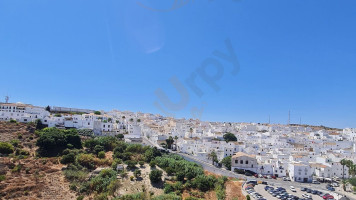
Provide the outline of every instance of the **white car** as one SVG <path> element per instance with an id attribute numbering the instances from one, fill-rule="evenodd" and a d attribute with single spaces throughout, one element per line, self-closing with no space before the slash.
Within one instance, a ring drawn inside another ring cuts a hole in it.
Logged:
<path id="1" fill-rule="evenodd" d="M 302 197 L 307 198 L 311 198 L 311 195 L 307 194 L 303 194 Z"/>
<path id="2" fill-rule="evenodd" d="M 296 189 L 292 186 L 290 186 L 290 190 L 293 192 L 296 192 Z"/>

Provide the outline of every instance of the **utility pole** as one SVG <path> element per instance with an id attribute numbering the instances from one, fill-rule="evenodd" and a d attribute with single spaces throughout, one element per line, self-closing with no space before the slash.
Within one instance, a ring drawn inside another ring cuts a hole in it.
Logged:
<path id="1" fill-rule="evenodd" d="M 301 126 L 302 122 L 302 118 L 300 116 L 300 123 L 299 123 Z"/>
<path id="2" fill-rule="evenodd" d="M 290 113 L 291 113 L 289 109 L 288 121 L 288 125 L 290 125 Z"/>
<path id="3" fill-rule="evenodd" d="M 9 101 L 9 96 L 5 96 L 5 102 L 8 103 Z"/>

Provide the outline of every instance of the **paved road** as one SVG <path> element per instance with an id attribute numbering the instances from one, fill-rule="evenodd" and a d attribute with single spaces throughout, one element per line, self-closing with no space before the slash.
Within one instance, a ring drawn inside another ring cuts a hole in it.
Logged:
<path id="1" fill-rule="evenodd" d="M 274 185 L 278 187 L 282 187 L 289 188 L 290 186 L 294 186 L 295 188 L 299 188 L 304 187 L 312 189 L 321 191 L 325 193 L 334 193 L 336 197 L 337 195 L 342 196 L 346 195 L 351 199 L 356 199 L 355 195 L 341 191 L 336 192 L 330 192 L 326 191 L 326 184 L 315 184 L 301 183 L 288 181 L 284 181 L 280 179 L 274 180 L 276 179 L 261 179 L 253 177 L 250 177 L 234 173 L 234 172 L 227 170 L 223 168 L 218 168 L 210 163 L 205 162 L 187 154 L 177 152 L 173 151 L 168 151 L 171 153 L 177 154 L 181 156 L 186 160 L 189 161 L 194 162 L 201 165 L 203 169 L 208 171 L 219 175 L 247 180 L 253 179 L 259 181 L 267 181 L 270 185 L 271 183 Z M 143 142 L 148 145 L 156 147 L 160 147 L 158 145 L 149 140 L 145 137 L 143 137 Z"/>

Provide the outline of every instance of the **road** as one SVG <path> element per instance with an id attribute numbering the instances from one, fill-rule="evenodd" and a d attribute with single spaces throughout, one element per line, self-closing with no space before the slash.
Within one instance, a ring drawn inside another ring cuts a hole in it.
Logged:
<path id="1" fill-rule="evenodd" d="M 265 181 L 271 184 L 271 182 L 274 186 L 281 187 L 289 188 L 290 186 L 294 186 L 295 188 L 299 188 L 304 187 L 312 189 L 321 191 L 325 193 L 333 193 L 335 197 L 336 196 L 346 196 L 351 199 L 356 199 L 356 196 L 352 194 L 339 190 L 336 192 L 331 192 L 326 190 L 326 184 L 315 184 L 303 183 L 287 181 L 284 181 L 280 179 L 261 179 L 253 177 L 250 177 L 239 174 L 237 174 L 231 171 L 227 170 L 223 168 L 219 168 L 215 166 L 210 163 L 205 162 L 187 154 L 182 153 L 168 150 L 171 153 L 176 154 L 182 156 L 185 160 L 189 161 L 194 162 L 202 166 L 204 170 L 206 170 L 212 173 L 224 176 L 236 178 L 245 180 L 249 180 L 251 179 L 259 181 Z M 155 144 L 147 138 L 143 136 L 143 142 L 148 145 L 156 147 L 160 147 L 159 145 Z"/>

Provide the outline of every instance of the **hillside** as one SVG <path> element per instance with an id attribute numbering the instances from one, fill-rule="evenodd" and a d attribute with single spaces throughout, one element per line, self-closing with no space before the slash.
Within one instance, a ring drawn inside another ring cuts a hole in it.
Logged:
<path id="1" fill-rule="evenodd" d="M 0 157 L 0 175 L 4 176 L 5 180 L 1 181 L 0 190 L 0 199 L 49 199 L 57 200 L 70 199 L 75 199 L 75 194 L 69 190 L 69 183 L 65 179 L 61 170 L 63 166 L 58 162 L 58 158 L 35 158 L 36 143 L 35 126 L 31 124 L 0 122 L 0 141 L 5 142 L 11 142 L 16 145 L 15 155 L 13 155 L 6 157 Z"/>

